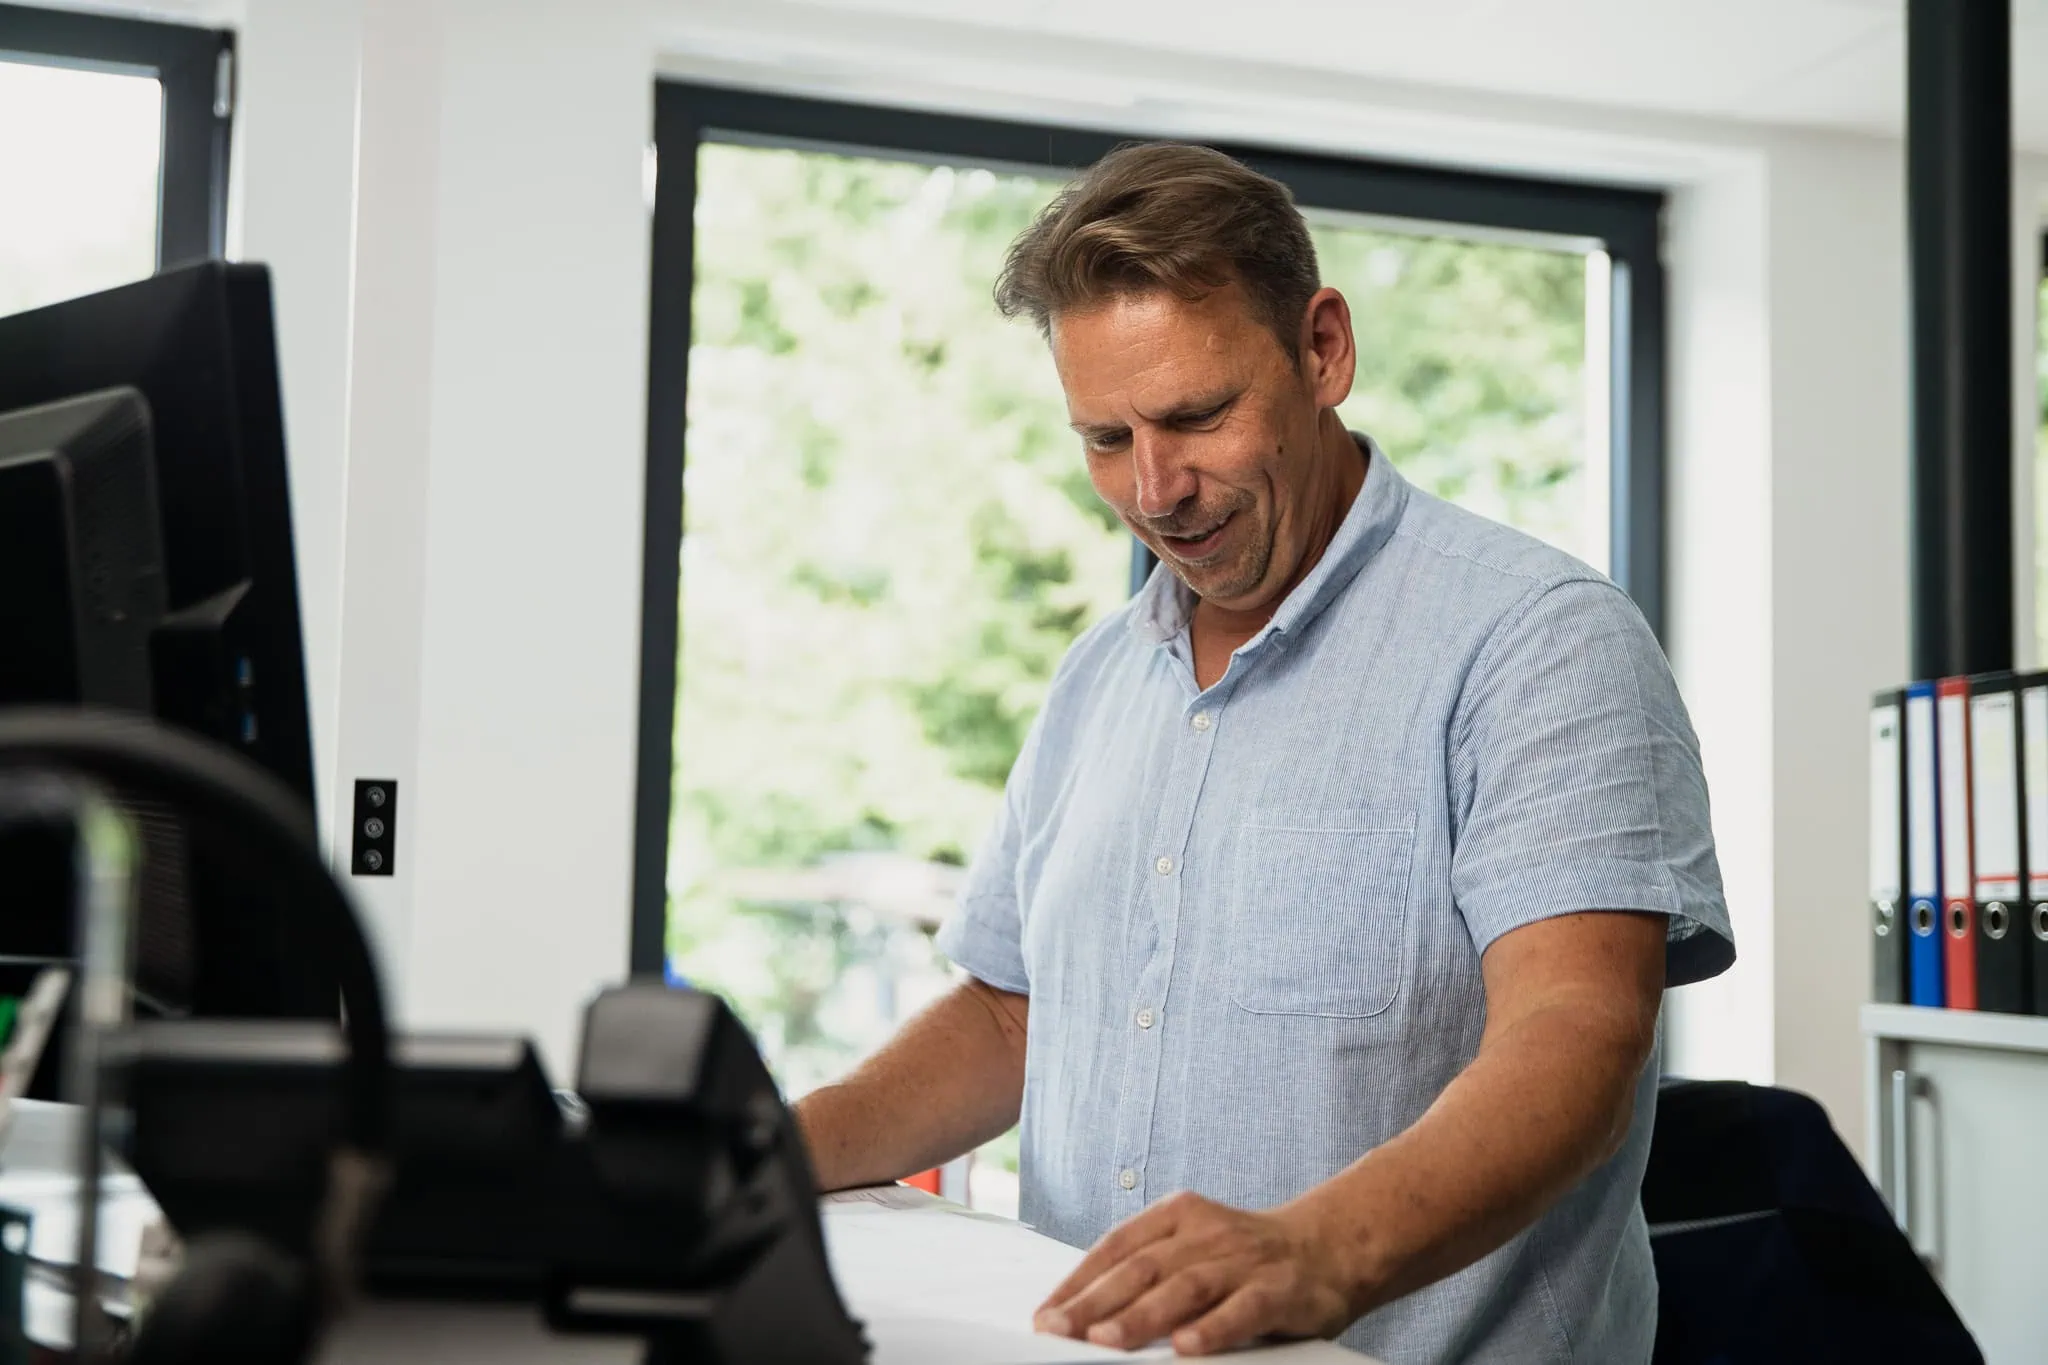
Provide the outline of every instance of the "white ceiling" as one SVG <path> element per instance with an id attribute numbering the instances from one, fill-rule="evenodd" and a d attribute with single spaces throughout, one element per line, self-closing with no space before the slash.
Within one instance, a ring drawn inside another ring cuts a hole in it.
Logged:
<path id="1" fill-rule="evenodd" d="M 971 27 L 1313 69 L 1446 88 L 1561 99 L 1591 105 L 1895 134 L 1903 127 L 1905 0 L 799 0 L 820 10 L 915 17 Z M 2012 0 L 2015 142 L 2048 152 L 2048 0 Z M 234 24 L 248 0 L 30 0 L 35 3 Z M 696 3 L 672 0 L 661 7 L 686 22 Z"/>
<path id="2" fill-rule="evenodd" d="M 1592 105 L 1897 134 L 1903 125 L 1905 0 L 1254 0 L 822 0 L 819 8 L 889 14 L 1209 57 L 1228 57 L 1448 88 L 1562 99 Z M 2048 150 L 2048 0 L 2013 0 L 2015 141 Z"/>

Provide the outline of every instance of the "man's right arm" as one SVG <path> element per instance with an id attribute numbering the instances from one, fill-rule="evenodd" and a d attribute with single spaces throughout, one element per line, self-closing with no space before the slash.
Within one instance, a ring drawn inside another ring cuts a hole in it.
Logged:
<path id="1" fill-rule="evenodd" d="M 1017 1121 L 1022 1101 L 1028 998 L 971 978 L 910 1020 L 889 1043 L 842 1081 L 813 1091 L 795 1105 L 820 1190 L 886 1183 L 944 1163 L 1002 1134 Z"/>

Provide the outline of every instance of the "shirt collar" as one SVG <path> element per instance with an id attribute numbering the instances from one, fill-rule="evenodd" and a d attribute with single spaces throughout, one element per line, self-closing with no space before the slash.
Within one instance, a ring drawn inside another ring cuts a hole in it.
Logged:
<path id="1" fill-rule="evenodd" d="M 1384 545 L 1405 512 L 1410 487 L 1369 436 L 1351 433 L 1368 458 L 1365 480 L 1324 553 L 1310 573 L 1289 593 L 1266 626 L 1242 648 L 1250 649 L 1271 635 L 1283 635 L 1305 628 L 1346 588 L 1363 565 Z M 1165 644 L 1187 629 L 1196 599 L 1193 593 L 1163 562 L 1156 565 L 1133 604 L 1128 620 L 1131 633 L 1149 644 Z"/>

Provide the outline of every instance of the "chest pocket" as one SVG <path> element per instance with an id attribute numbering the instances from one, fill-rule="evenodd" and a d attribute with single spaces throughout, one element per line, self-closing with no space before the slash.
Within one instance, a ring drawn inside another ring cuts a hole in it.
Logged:
<path id="1" fill-rule="evenodd" d="M 1414 810 L 1321 812 L 1312 820 L 1257 814 L 1238 831 L 1228 933 L 1230 997 L 1241 1009 L 1260 1014 L 1361 1018 L 1386 1011 L 1398 993 L 1408 951 L 1407 908 L 1416 829 Z"/>

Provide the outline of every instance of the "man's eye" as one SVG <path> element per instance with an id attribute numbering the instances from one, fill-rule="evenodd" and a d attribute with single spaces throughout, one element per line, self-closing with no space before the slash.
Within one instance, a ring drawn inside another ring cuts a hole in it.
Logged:
<path id="1" fill-rule="evenodd" d="M 1111 453 L 1121 448 L 1128 443 L 1129 435 L 1126 431 L 1112 434 L 1094 435 L 1085 438 L 1084 443 L 1089 451 L 1095 453 Z"/>
<path id="2" fill-rule="evenodd" d="M 1221 416 L 1228 404 L 1226 403 L 1201 412 L 1187 414 L 1182 417 L 1181 422 L 1184 426 L 1199 427 L 1209 425 Z"/>

